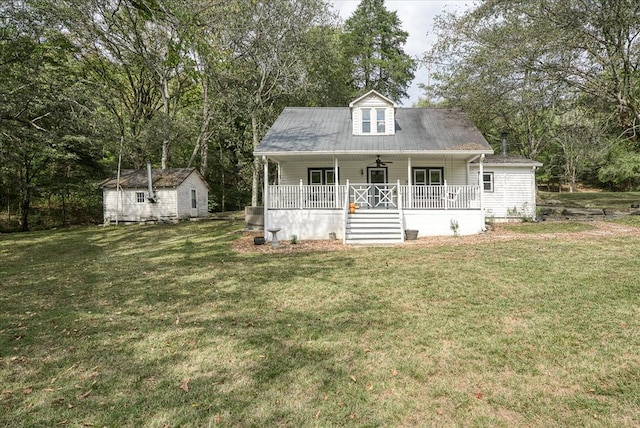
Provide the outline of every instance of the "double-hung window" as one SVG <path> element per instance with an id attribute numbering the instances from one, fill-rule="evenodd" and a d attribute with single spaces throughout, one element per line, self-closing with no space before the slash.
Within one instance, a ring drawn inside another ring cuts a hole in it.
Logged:
<path id="1" fill-rule="evenodd" d="M 308 171 L 308 181 L 310 185 L 331 185 L 335 184 L 335 174 L 333 168 L 310 168 Z"/>
<path id="2" fill-rule="evenodd" d="M 361 134 L 386 134 L 386 109 L 382 108 L 378 108 L 374 109 L 370 108 L 361 108 Z"/>
<path id="3" fill-rule="evenodd" d="M 443 185 L 443 168 L 439 167 L 420 167 L 418 168 L 413 168 L 413 185 Z"/>
<path id="4" fill-rule="evenodd" d="M 482 178 L 483 186 L 484 191 L 489 192 L 493 192 L 494 190 L 494 176 L 493 172 L 483 172 Z"/>

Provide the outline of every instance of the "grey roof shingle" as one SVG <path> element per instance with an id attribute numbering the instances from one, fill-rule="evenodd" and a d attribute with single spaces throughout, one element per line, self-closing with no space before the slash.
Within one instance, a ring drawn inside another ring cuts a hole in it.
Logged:
<path id="1" fill-rule="evenodd" d="M 173 188 L 179 186 L 191 173 L 196 172 L 195 168 L 175 168 L 171 169 L 156 169 L 152 170 L 152 182 L 154 188 Z M 127 170 L 121 170 L 120 179 L 120 184 L 122 188 L 145 188 L 148 186 L 146 169 L 138 170 Z M 103 188 L 116 188 L 117 182 L 117 177 L 113 177 L 102 181 L 99 185 Z"/>
<path id="2" fill-rule="evenodd" d="M 480 132 L 460 109 L 397 108 L 395 116 L 395 135 L 382 136 L 360 135 L 352 135 L 351 109 L 342 107 L 308 108 L 295 108 L 284 109 L 253 153 L 257 155 L 296 153 L 355 153 L 364 152 L 389 153 L 443 151 L 480 151 L 492 154 L 492 149 Z"/>

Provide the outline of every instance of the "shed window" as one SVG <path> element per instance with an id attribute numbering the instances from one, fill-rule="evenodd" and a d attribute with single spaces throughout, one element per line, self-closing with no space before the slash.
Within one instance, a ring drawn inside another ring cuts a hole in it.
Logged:
<path id="1" fill-rule="evenodd" d="M 145 197 L 145 192 L 137 192 L 135 193 L 136 203 L 144 203 L 146 198 Z"/>
<path id="2" fill-rule="evenodd" d="M 494 176 L 493 172 L 484 172 L 483 175 L 483 187 L 484 191 L 489 192 L 493 192 L 494 190 Z"/>
<path id="3" fill-rule="evenodd" d="M 191 208 L 193 209 L 197 209 L 197 193 L 196 189 L 191 189 Z"/>

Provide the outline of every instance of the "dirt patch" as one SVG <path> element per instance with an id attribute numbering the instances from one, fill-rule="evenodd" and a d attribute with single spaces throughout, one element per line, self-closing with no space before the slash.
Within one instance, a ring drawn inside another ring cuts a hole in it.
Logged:
<path id="1" fill-rule="evenodd" d="M 640 228 L 603 221 L 595 221 L 588 223 L 594 226 L 593 229 L 579 232 L 526 234 L 517 232 L 518 225 L 511 223 L 508 228 L 501 224 L 494 225 L 493 229 L 482 234 L 463 236 L 447 236 L 421 237 L 415 240 L 393 245 L 400 247 L 430 247 L 460 245 L 471 245 L 481 243 L 512 240 L 541 240 L 552 239 L 577 240 L 598 237 L 625 236 L 640 236 Z M 354 246 L 344 245 L 341 240 L 309 240 L 299 241 L 294 244 L 289 241 L 280 240 L 280 247 L 274 248 L 269 241 L 262 245 L 254 245 L 253 237 L 262 236 L 259 232 L 243 232 L 242 237 L 233 242 L 232 249 L 240 253 L 277 253 L 341 251 L 353 249 Z"/>

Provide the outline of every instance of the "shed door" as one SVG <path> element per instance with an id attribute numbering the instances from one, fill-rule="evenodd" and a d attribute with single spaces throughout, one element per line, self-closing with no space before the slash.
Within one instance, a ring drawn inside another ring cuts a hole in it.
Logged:
<path id="1" fill-rule="evenodd" d="M 198 217 L 198 209 L 197 190 L 195 189 L 191 189 L 190 193 L 191 199 L 190 204 L 190 216 L 193 217 Z"/>

